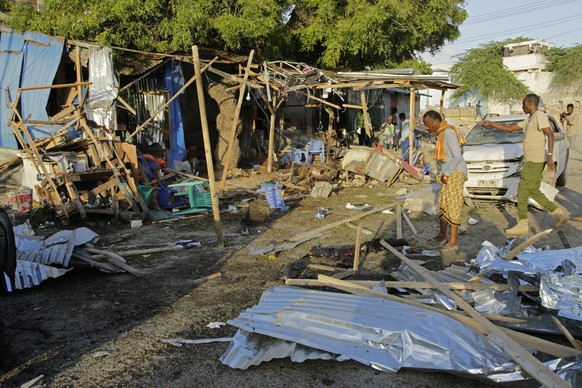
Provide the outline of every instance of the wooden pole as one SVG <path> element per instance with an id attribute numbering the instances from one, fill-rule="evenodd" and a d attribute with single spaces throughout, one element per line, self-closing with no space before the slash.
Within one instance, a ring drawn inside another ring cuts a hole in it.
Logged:
<path id="1" fill-rule="evenodd" d="M 366 99 L 366 91 L 361 89 L 360 93 L 362 106 L 364 121 L 366 135 L 370 137 L 372 136 L 371 131 L 370 124 L 368 120 L 367 102 Z"/>
<path id="2" fill-rule="evenodd" d="M 360 255 L 361 245 L 362 227 L 360 223 L 357 228 L 356 239 L 355 251 L 354 254 L 353 271 L 354 275 L 358 271 Z"/>
<path id="3" fill-rule="evenodd" d="M 240 85 L 239 90 L 239 95 L 236 108 L 235 109 L 233 120 L 232 127 L 226 152 L 226 157 L 225 162 L 223 166 L 223 172 L 221 181 L 218 193 L 221 197 L 225 189 L 226 181 L 227 177 L 233 150 L 233 144 L 235 140 L 236 132 L 237 127 L 243 100 L 244 100 L 248 77 L 250 68 L 254 54 L 254 50 L 251 50 L 248 58 L 244 76 L 243 81 Z"/>
<path id="4" fill-rule="evenodd" d="M 215 177 L 210 140 L 209 131 L 204 98 L 203 81 L 201 75 L 198 47 L 195 45 L 192 47 L 195 76 L 198 100 L 203 137 L 205 153 L 211 196 L 214 220 L 214 228 L 217 235 L 217 245 L 220 249 L 224 247 L 224 243 L 222 233 L 218 197 L 216 190 Z"/>
<path id="5" fill-rule="evenodd" d="M 274 149 L 275 125 L 276 119 L 276 111 L 274 107 L 276 104 L 276 95 L 273 99 L 273 108 L 270 109 L 271 113 L 270 125 L 269 134 L 268 160 L 267 172 L 270 173 L 272 170 L 273 157 Z M 269 105 L 268 101 L 266 105 Z"/>
<path id="6" fill-rule="evenodd" d="M 402 208 L 400 204 L 398 204 L 397 207 L 396 219 L 397 229 L 397 239 L 401 239 L 403 238 L 402 225 Z"/>
<path id="7" fill-rule="evenodd" d="M 328 114 L 329 118 L 328 129 L 327 137 L 326 154 L 326 162 L 330 163 L 330 156 L 332 137 L 333 126 L 333 122 L 335 117 L 334 113 L 332 109 L 324 105 L 324 109 Z"/>
<path id="8" fill-rule="evenodd" d="M 441 89 L 440 103 L 439 108 L 439 112 L 441 115 L 442 117 L 444 106 L 445 92 L 444 88 L 442 91 Z"/>
<path id="9" fill-rule="evenodd" d="M 82 82 L 82 74 L 80 56 L 80 47 L 76 45 L 75 52 L 75 68 L 76 72 L 77 94 L 77 99 L 79 103 L 81 108 L 82 87 L 79 83 Z"/>
<path id="10" fill-rule="evenodd" d="M 414 146 L 414 142 L 415 116 L 415 91 L 414 87 L 410 87 L 410 101 L 409 124 L 410 131 L 409 136 L 409 148 L 408 161 L 409 165 L 413 167 Z"/>

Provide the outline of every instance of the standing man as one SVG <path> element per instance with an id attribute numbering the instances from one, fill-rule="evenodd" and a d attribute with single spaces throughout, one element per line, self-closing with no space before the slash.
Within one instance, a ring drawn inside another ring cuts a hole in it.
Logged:
<path id="1" fill-rule="evenodd" d="M 481 106 L 482 108 L 481 102 L 479 99 L 475 107 L 476 109 L 475 114 L 476 112 L 476 116 L 480 119 L 482 119 Z"/>
<path id="2" fill-rule="evenodd" d="M 394 142 L 394 126 L 392 116 L 388 116 L 385 123 L 381 127 L 381 135 L 380 135 L 383 146 L 387 149 L 392 149 Z"/>
<path id="3" fill-rule="evenodd" d="M 467 165 L 462 155 L 462 146 L 466 143 L 462 134 L 453 126 L 444 121 L 439 113 L 433 110 L 429 110 L 423 116 L 423 122 L 430 133 L 437 135 L 433 158 L 437 165 L 437 180 L 441 186 L 438 198 L 438 204 L 440 216 L 440 228 L 439 233 L 433 240 L 443 243 L 445 247 L 458 249 L 458 230 L 461 220 L 461 212 L 463 204 L 463 186 L 467 178 Z M 450 235 L 446 236 L 449 228 Z"/>
<path id="4" fill-rule="evenodd" d="M 555 203 L 550 201 L 540 190 L 544 161 L 549 171 L 555 173 L 555 167 L 553 159 L 554 138 L 547 115 L 538 109 L 540 98 L 535 94 L 528 94 L 524 99 L 522 105 L 523 111 L 530 116 L 520 123 L 507 126 L 486 120 L 482 122 L 482 126 L 490 126 L 500 130 L 509 132 L 523 130 L 525 134 L 523 145 L 524 162 L 518 188 L 518 221 L 515 226 L 504 231 L 509 235 L 529 235 L 528 210 L 528 201 L 530 197 L 550 212 L 556 219 L 556 228 L 567 222 L 568 217 Z M 545 147 L 547 139 L 547 159 Z"/>
<path id="5" fill-rule="evenodd" d="M 581 136 L 582 130 L 582 124 L 581 120 L 582 118 L 579 113 L 574 111 L 574 105 L 570 103 L 567 106 L 566 112 L 562 113 L 560 116 L 561 123 L 565 126 L 567 136 L 570 142 L 570 146 L 576 151 L 582 153 L 582 140 Z"/>

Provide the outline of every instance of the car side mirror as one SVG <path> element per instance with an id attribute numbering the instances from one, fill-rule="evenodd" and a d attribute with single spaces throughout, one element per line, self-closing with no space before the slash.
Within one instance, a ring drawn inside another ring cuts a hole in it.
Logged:
<path id="1" fill-rule="evenodd" d="M 564 133 L 554 133 L 554 141 L 560 141 L 565 140 L 566 136 Z"/>

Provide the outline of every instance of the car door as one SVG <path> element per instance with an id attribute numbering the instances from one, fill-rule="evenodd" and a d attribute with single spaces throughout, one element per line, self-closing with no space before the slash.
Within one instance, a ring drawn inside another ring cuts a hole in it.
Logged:
<path id="1" fill-rule="evenodd" d="M 568 155 L 568 151 L 569 145 L 564 131 L 561 126 L 552 116 L 548 116 L 553 134 L 554 134 L 554 141 L 553 160 L 558 164 L 557 169 L 557 175 L 559 176 L 563 170 L 566 163 L 566 159 Z"/>

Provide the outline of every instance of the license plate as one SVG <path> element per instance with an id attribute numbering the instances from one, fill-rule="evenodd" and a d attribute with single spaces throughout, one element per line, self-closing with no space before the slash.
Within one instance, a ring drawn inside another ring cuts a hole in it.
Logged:
<path id="1" fill-rule="evenodd" d="M 478 186 L 481 187 L 498 187 L 499 185 L 499 181 L 495 180 L 481 180 L 478 182 Z"/>

